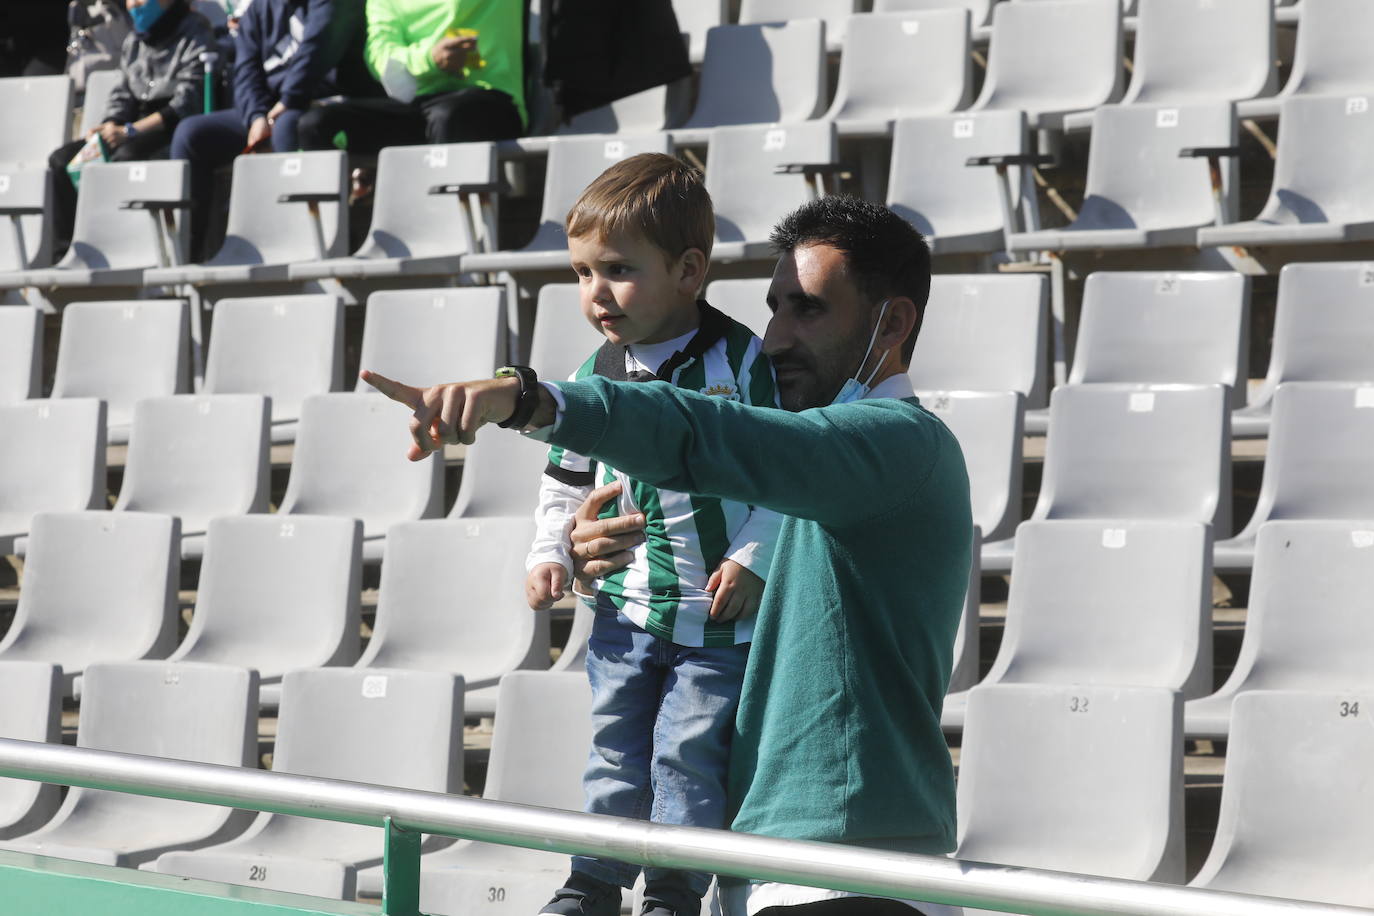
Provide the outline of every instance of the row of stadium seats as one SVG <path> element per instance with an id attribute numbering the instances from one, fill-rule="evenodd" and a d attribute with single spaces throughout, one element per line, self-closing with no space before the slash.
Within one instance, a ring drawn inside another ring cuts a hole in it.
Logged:
<path id="1" fill-rule="evenodd" d="M 1178 694 L 1162 688 L 1024 685 L 981 686 L 970 693 L 960 758 L 958 856 L 979 861 L 1174 883 L 1184 882 L 1183 709 Z M 1371 901 L 1362 869 L 1374 840 L 1361 768 L 1341 764 L 1374 754 L 1374 740 L 1364 724 L 1372 694 L 1355 690 L 1312 692 L 1262 690 L 1237 698 L 1218 828 L 1210 856 L 1191 885 L 1364 905 Z M 269 813 L 257 815 L 177 801 L 74 788 L 58 809 L 56 788 L 18 782 L 2 786 L 6 848 L 343 899 L 380 889 L 381 830 Z M 318 668 L 285 675 L 273 765 L 275 771 L 448 793 L 461 791 L 463 681 L 448 673 Z M 91 666 L 78 731 L 78 746 L 241 766 L 253 764 L 258 682 L 252 671 L 217 665 L 147 662 Z M 503 677 L 485 797 L 569 809 L 578 808 L 591 701 L 583 675 L 525 671 Z M 447 846 L 430 837 L 422 861 L 422 905 L 426 912 L 453 915 L 535 908 L 566 871 L 566 860 L 554 854 L 462 841 Z M 56 737 L 58 671 L 48 665 L 0 663 L 6 695 L 26 698 L 22 717 L 7 705 L 5 731 L 44 741 Z"/>

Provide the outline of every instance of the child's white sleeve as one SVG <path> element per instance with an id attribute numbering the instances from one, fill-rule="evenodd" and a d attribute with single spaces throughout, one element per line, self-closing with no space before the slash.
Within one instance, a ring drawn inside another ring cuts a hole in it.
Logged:
<path id="1" fill-rule="evenodd" d="M 574 516 L 593 488 L 590 482 L 580 483 L 580 475 L 562 475 L 579 481 L 561 480 L 546 472 L 541 477 L 538 506 L 535 511 L 536 533 L 526 561 L 527 572 L 542 563 L 553 562 L 562 564 L 571 582 L 572 572 L 570 533 L 574 523 Z M 581 464 L 590 469 L 590 461 L 560 449 L 560 466 L 565 467 Z M 586 477 L 590 479 L 592 471 L 586 470 Z"/>
<path id="2" fill-rule="evenodd" d="M 767 581 L 782 520 L 781 514 L 759 507 L 752 507 L 749 517 L 731 542 L 726 557 L 748 569 L 760 578 Z"/>

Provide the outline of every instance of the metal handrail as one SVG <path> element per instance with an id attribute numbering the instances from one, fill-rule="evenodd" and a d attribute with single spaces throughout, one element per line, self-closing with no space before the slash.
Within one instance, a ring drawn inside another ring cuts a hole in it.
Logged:
<path id="1" fill-rule="evenodd" d="M 1034 916 L 1365 916 L 1374 910 L 1048 871 L 688 827 L 673 826 L 438 793 L 0 738 L 0 776 L 11 777 L 367 825 L 400 827 L 405 830 L 570 854 L 591 854 L 644 865 L 698 871 L 984 909 L 1008 910 Z"/>

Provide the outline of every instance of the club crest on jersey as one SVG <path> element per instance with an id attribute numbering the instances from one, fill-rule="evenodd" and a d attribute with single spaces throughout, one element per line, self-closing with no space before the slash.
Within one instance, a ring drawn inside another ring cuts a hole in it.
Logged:
<path id="1" fill-rule="evenodd" d="M 700 389 L 700 393 L 709 396 L 723 397 L 732 400 L 739 401 L 740 397 L 738 389 L 732 380 L 718 380 L 709 382 L 706 387 Z"/>

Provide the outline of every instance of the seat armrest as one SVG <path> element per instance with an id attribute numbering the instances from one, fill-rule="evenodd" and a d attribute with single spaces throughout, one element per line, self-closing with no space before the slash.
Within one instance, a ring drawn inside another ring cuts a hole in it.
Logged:
<path id="1" fill-rule="evenodd" d="M 161 211 L 172 210 L 182 210 L 189 209 L 193 203 L 191 199 L 175 200 L 143 200 L 130 200 L 121 202 L 120 209 L 127 210 Z"/>
<path id="2" fill-rule="evenodd" d="M 1021 154 L 981 156 L 968 158 L 965 165 L 969 167 L 990 166 L 1002 167 L 1011 166 L 1048 166 L 1056 164 L 1056 158 L 1052 154 L 1032 153 Z"/>
<path id="3" fill-rule="evenodd" d="M 787 163 L 775 166 L 774 174 L 799 174 L 808 176 L 823 175 L 834 175 L 847 171 L 846 167 L 839 163 Z"/>
<path id="4" fill-rule="evenodd" d="M 278 203 L 317 203 L 336 202 L 340 200 L 340 195 L 332 192 L 300 192 L 280 195 L 277 200 Z"/>
<path id="5" fill-rule="evenodd" d="M 505 193 L 510 189 L 504 181 L 483 183 L 445 184 L 431 186 L 426 193 L 432 195 L 456 195 L 490 193 Z"/>
<path id="6" fill-rule="evenodd" d="M 0 206 L 0 216 L 8 216 L 13 217 L 33 215 L 42 215 L 44 212 L 44 208 L 40 206 L 19 206 Z"/>
<path id="7" fill-rule="evenodd" d="M 1208 158 L 1208 159 L 1240 156 L 1242 151 L 1238 145 L 1228 147 L 1200 147 L 1184 148 L 1179 151 L 1179 158 Z"/>

